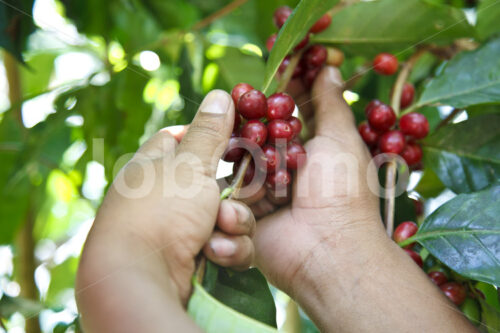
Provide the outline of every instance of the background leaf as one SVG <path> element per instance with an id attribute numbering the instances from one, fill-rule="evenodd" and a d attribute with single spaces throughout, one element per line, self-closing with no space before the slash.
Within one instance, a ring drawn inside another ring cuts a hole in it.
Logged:
<path id="1" fill-rule="evenodd" d="M 265 94 L 270 93 L 269 89 L 272 80 L 282 61 L 295 45 L 303 39 L 312 25 L 323 15 L 336 4 L 339 0 L 302 0 L 297 6 L 286 22 L 280 30 L 267 62 L 264 81 L 262 90 Z"/>
<path id="2" fill-rule="evenodd" d="M 491 184 L 500 178 L 500 131 L 500 115 L 485 115 L 472 118 L 466 121 L 444 127 L 424 141 L 424 163 L 433 170 L 444 184 L 456 193 L 477 191 Z"/>
<path id="3" fill-rule="evenodd" d="M 456 108 L 464 108 L 472 105 L 490 103 L 500 103 L 500 56 L 500 38 L 491 41 L 475 51 L 460 53 L 450 61 L 439 75 L 429 82 L 418 101 L 417 106 L 422 106 L 428 104 L 435 104 L 450 105 Z"/>
<path id="4" fill-rule="evenodd" d="M 267 333 L 278 332 L 271 327 L 257 321 L 249 317 L 243 315 L 235 311 L 218 301 L 205 291 L 200 284 L 195 281 L 193 282 L 194 288 L 193 293 L 189 301 L 187 310 L 191 318 L 207 333 L 217 333 L 221 332 L 236 333 L 243 332 L 260 333 L 269 332 Z"/>
<path id="5" fill-rule="evenodd" d="M 424 246 L 430 253 L 456 272 L 472 279 L 482 281 L 496 285 L 500 285 L 500 225 L 497 218 L 500 214 L 500 207 L 498 203 L 500 199 L 500 182 L 480 192 L 459 195 L 440 207 L 426 219 L 413 238 Z"/>
<path id="6" fill-rule="evenodd" d="M 328 29 L 314 37 L 314 42 L 330 44 L 339 44 L 346 50 L 352 53 L 370 55 L 374 55 L 380 52 L 400 52 L 409 47 L 416 46 L 421 43 L 435 43 L 440 44 L 447 43 L 458 37 L 468 37 L 474 34 L 473 28 L 468 24 L 462 11 L 452 7 L 435 5 L 419 0 L 379 0 L 381 1 L 359 2 L 347 7 L 335 14 Z"/>
<path id="7" fill-rule="evenodd" d="M 276 327 L 276 310 L 273 297 L 269 289 L 267 282 L 265 278 L 258 269 L 253 268 L 243 272 L 237 272 L 219 266 L 207 261 L 207 272 L 204 278 L 203 284 L 207 292 L 219 301 L 233 309 L 247 316 L 266 324 L 270 326 Z"/>
<path id="8" fill-rule="evenodd" d="M 496 0 L 482 0 L 479 4 L 477 11 L 477 19 L 476 28 L 478 36 L 482 39 L 486 39 L 492 35 L 500 32 L 500 24 L 498 24 L 498 19 L 500 16 L 500 3 Z"/>

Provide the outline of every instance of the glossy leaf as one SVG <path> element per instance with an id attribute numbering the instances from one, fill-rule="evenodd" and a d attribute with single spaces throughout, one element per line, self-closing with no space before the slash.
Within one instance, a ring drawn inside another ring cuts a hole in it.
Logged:
<path id="1" fill-rule="evenodd" d="M 485 329 L 489 333 L 496 333 L 500 331 L 500 312 L 499 312 L 482 299 L 478 299 L 481 305 L 482 312 L 481 310 L 481 327 Z"/>
<path id="2" fill-rule="evenodd" d="M 424 90 L 417 104 L 419 106 L 430 104 L 450 105 L 456 108 L 464 108 L 472 105 L 490 103 L 500 103 L 500 56 L 500 38 L 491 41 L 480 48 L 474 51 L 460 53 L 447 64 L 438 76 L 431 80 Z"/>
<path id="3" fill-rule="evenodd" d="M 500 214 L 500 183 L 496 183 L 489 188 L 479 192 L 459 195 L 440 207 L 427 218 L 412 239 L 417 241 L 422 245 L 434 256 L 446 265 L 458 273 L 469 278 L 500 286 L 500 226 L 497 219 Z"/>
<path id="4" fill-rule="evenodd" d="M 245 315 L 268 325 L 276 327 L 276 310 L 273 298 L 266 280 L 256 267 L 243 272 L 238 272 L 225 268 L 219 266 L 207 261 L 206 272 L 203 283 L 204 289 L 219 301 L 237 311 Z"/>
<path id="5" fill-rule="evenodd" d="M 473 28 L 468 24 L 462 11 L 454 7 L 433 5 L 420 0 L 379 0 L 381 1 L 359 2 L 345 8 L 336 13 L 332 19 L 332 23 L 329 28 L 315 37 L 314 42 L 330 44 L 340 44 L 345 49 L 357 54 L 373 55 L 380 52 L 400 52 L 420 44 L 429 43 L 448 43 L 459 37 L 468 37 L 474 34 Z"/>
<path id="6" fill-rule="evenodd" d="M 191 318 L 202 328 L 204 332 L 211 333 L 227 332 L 231 333 L 248 332 L 252 333 L 277 332 L 275 329 L 258 321 L 239 313 L 218 301 L 208 293 L 203 288 L 195 279 L 193 283 L 194 290 L 188 304 L 188 312 Z"/>
<path id="7" fill-rule="evenodd" d="M 297 44 L 303 39 L 312 25 L 324 14 L 336 4 L 339 0 L 302 0 L 297 6 L 284 25 L 280 30 L 278 34 L 277 39 L 270 54 L 266 67 L 265 76 L 262 91 L 267 94 L 272 93 L 269 90 L 272 80 L 277 71 L 279 66 L 284 58 L 293 48 Z"/>
<path id="8" fill-rule="evenodd" d="M 498 19 L 500 16 L 500 3 L 496 0 L 482 0 L 479 4 L 477 11 L 477 17 L 476 28 L 478 36 L 482 39 L 485 39 L 496 33 L 500 33 L 500 24 L 498 24 Z"/>
<path id="9" fill-rule="evenodd" d="M 472 118 L 464 122 L 450 125 L 441 129 L 424 141 L 424 164 L 433 169 L 443 183 L 452 190 L 457 193 L 477 191 L 500 179 L 500 133 L 498 129 L 500 125 L 500 115 L 485 115 Z"/>

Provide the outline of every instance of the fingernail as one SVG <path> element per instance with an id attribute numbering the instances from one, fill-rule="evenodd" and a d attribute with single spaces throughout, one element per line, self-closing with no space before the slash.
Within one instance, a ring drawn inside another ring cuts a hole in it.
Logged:
<path id="1" fill-rule="evenodd" d="M 220 90 L 216 90 L 209 93 L 205 98 L 202 103 L 200 107 L 201 112 L 205 113 L 214 114 L 223 114 L 227 113 L 231 101 L 230 97 L 227 93 Z"/>
<path id="2" fill-rule="evenodd" d="M 327 77 L 332 84 L 342 87 L 343 85 L 342 79 L 341 79 L 339 71 L 333 67 L 328 66 L 326 69 L 327 71 Z"/>
<path id="3" fill-rule="evenodd" d="M 215 255 L 219 257 L 229 257 L 235 254 L 236 252 L 236 248 L 237 248 L 235 243 L 227 239 L 221 238 L 215 238 L 210 241 L 210 247 Z"/>

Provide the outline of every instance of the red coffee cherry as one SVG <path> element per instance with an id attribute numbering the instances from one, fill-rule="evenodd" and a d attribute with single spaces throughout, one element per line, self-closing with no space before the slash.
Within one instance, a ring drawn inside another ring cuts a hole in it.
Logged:
<path id="1" fill-rule="evenodd" d="M 417 224 L 411 221 L 407 221 L 398 225 L 398 226 L 395 230 L 393 236 L 394 242 L 399 243 L 415 235 L 418 230 L 418 228 Z M 404 248 L 411 249 L 414 245 L 414 243 L 412 243 L 407 246 Z"/>
<path id="2" fill-rule="evenodd" d="M 428 275 L 432 282 L 439 286 L 447 282 L 448 280 L 447 276 L 442 272 L 440 271 L 430 271 L 428 274 Z"/>
<path id="3" fill-rule="evenodd" d="M 292 114 L 295 108 L 295 103 L 292 97 L 285 93 L 276 93 L 272 95 L 267 99 L 267 111 L 266 116 L 268 120 L 280 119 L 287 120 Z"/>
<path id="4" fill-rule="evenodd" d="M 267 175 L 266 182 L 266 186 L 271 189 L 277 190 L 281 190 L 286 188 L 290 184 L 292 179 L 290 173 L 285 169 L 280 169 L 275 173 L 271 173 Z"/>
<path id="5" fill-rule="evenodd" d="M 467 295 L 466 290 L 464 286 L 456 282 L 448 282 L 439 286 L 440 288 L 449 299 L 457 306 L 462 304 L 465 300 Z"/>
<path id="6" fill-rule="evenodd" d="M 242 148 L 241 142 L 241 138 L 234 135 L 233 134 L 229 140 L 228 145 L 225 152 L 223 156 L 223 160 L 227 162 L 239 162 L 242 158 L 246 150 Z"/>
<path id="7" fill-rule="evenodd" d="M 359 125 L 358 130 L 364 142 L 369 146 L 373 146 L 377 144 L 379 139 L 379 133 L 371 128 L 366 122 L 363 122 Z"/>
<path id="8" fill-rule="evenodd" d="M 242 116 L 248 119 L 258 119 L 266 116 L 267 104 L 266 96 L 261 92 L 255 89 L 254 89 L 245 93 L 239 98 L 238 103 L 238 110 Z"/>
<path id="9" fill-rule="evenodd" d="M 319 67 L 315 68 L 307 69 L 304 74 L 302 78 L 302 80 L 305 86 L 308 88 L 312 87 L 313 84 L 321 69 L 322 68 Z"/>
<path id="10" fill-rule="evenodd" d="M 237 132 L 239 129 L 241 122 L 241 117 L 239 113 L 237 112 L 235 112 L 235 116 L 233 129 L 233 133 Z"/>
<path id="11" fill-rule="evenodd" d="M 301 41 L 295 46 L 294 51 L 297 51 L 303 48 L 308 44 L 309 40 L 309 34 L 306 34 L 306 35 L 302 41 Z"/>
<path id="12" fill-rule="evenodd" d="M 311 27 L 309 31 L 312 33 L 318 33 L 324 30 L 330 25 L 332 20 L 331 16 L 327 13 L 328 14 L 325 14 Z"/>
<path id="13" fill-rule="evenodd" d="M 246 83 L 239 83 L 232 88 L 231 94 L 235 107 L 237 107 L 239 98 L 244 94 L 249 91 L 250 91 L 255 88 L 250 85 Z"/>
<path id="14" fill-rule="evenodd" d="M 303 60 L 305 64 L 308 68 L 313 68 L 322 66 L 325 62 L 327 58 L 327 51 L 325 47 L 321 45 L 317 44 L 309 47 L 306 51 L 303 56 Z"/>
<path id="15" fill-rule="evenodd" d="M 293 130 L 288 121 L 280 119 L 275 119 L 268 123 L 267 125 L 269 141 L 274 143 L 278 141 L 279 144 L 280 139 L 287 142 L 292 139 L 294 134 Z"/>
<path id="16" fill-rule="evenodd" d="M 403 86 L 400 103 L 400 108 L 403 109 L 407 107 L 412 103 L 414 96 L 415 90 L 414 86 L 410 83 L 405 83 Z"/>
<path id="17" fill-rule="evenodd" d="M 293 11 L 290 7 L 286 6 L 283 6 L 276 9 L 273 16 L 273 23 L 279 28 L 281 28 L 284 24 Z"/>
<path id="18" fill-rule="evenodd" d="M 243 184 L 246 185 L 250 184 L 255 176 L 255 165 L 253 159 L 249 164 L 245 172 L 243 179 Z M 233 175 L 236 175 L 240 167 L 240 162 L 238 162 L 233 164 Z"/>
<path id="19" fill-rule="evenodd" d="M 373 129 L 380 131 L 386 131 L 390 129 L 396 122 L 396 116 L 392 108 L 388 105 L 381 103 L 380 105 L 376 105 L 370 108 L 368 114 L 367 118 L 370 125 Z"/>
<path id="20" fill-rule="evenodd" d="M 374 70 L 378 73 L 382 75 L 391 75 L 393 74 L 397 71 L 398 67 L 398 62 L 397 58 L 393 55 L 388 53 L 379 53 L 375 58 L 373 62 Z"/>
<path id="21" fill-rule="evenodd" d="M 423 261 L 420 255 L 417 253 L 409 249 L 403 249 L 415 262 L 418 266 L 422 268 L 423 266 Z"/>
<path id="22" fill-rule="evenodd" d="M 412 199 L 412 200 L 414 204 L 416 215 L 420 217 L 421 216 L 423 215 L 424 209 L 424 204 L 421 199 L 420 201 L 418 198 L 418 200 Z"/>
<path id="23" fill-rule="evenodd" d="M 403 134 L 398 130 L 395 130 L 384 133 L 379 140 L 379 147 L 381 152 L 386 153 L 391 153 L 398 154 L 402 152 L 405 146 L 405 142 Z"/>
<path id="24" fill-rule="evenodd" d="M 275 42 L 276 42 L 277 34 L 272 34 L 271 37 L 270 35 L 266 41 L 266 47 L 269 52 L 270 52 Z"/>
<path id="25" fill-rule="evenodd" d="M 274 173 L 281 163 L 281 156 L 275 147 L 271 145 L 268 144 L 263 146 L 262 150 L 262 154 L 258 155 L 262 160 L 262 164 L 265 169 L 266 170 L 271 173 Z"/>
<path id="26" fill-rule="evenodd" d="M 299 118 L 292 116 L 287 120 L 292 128 L 293 132 L 293 138 L 297 137 L 300 133 L 302 129 L 302 124 Z"/>
<path id="27" fill-rule="evenodd" d="M 379 150 L 378 146 L 374 146 L 376 147 L 371 147 L 370 149 L 370 153 L 372 157 L 374 157 L 378 155 L 379 153 L 380 155 L 380 148 Z"/>
<path id="28" fill-rule="evenodd" d="M 399 126 L 401 130 L 404 134 L 412 137 L 416 139 L 424 138 L 428 134 L 429 130 L 429 124 L 427 118 L 422 114 L 414 112 L 409 113 L 404 115 L 400 118 L 399 122 Z"/>
<path id="29" fill-rule="evenodd" d="M 278 73 L 283 74 L 288 66 L 290 62 L 290 56 L 286 56 L 280 65 L 278 69 Z M 304 69 L 301 62 L 300 61 L 294 69 L 294 73 L 293 71 L 292 78 L 294 78 L 299 77 L 304 71 Z"/>
<path id="30" fill-rule="evenodd" d="M 255 143 L 260 146 L 263 146 L 266 141 L 268 133 L 265 123 L 264 125 L 260 120 L 255 119 L 251 120 L 244 124 L 241 130 L 241 137 L 249 140 Z"/>
<path id="31" fill-rule="evenodd" d="M 401 155 L 406 162 L 409 166 L 417 165 L 422 159 L 423 152 L 419 144 L 409 142 L 411 143 L 407 143 L 400 155 Z"/>
<path id="32" fill-rule="evenodd" d="M 302 145 L 298 143 L 294 142 L 290 142 L 287 147 L 286 154 L 286 164 L 287 168 L 291 170 L 295 170 L 299 167 L 299 163 L 303 163 L 304 159 L 305 161 L 306 152 Z"/>
<path id="33" fill-rule="evenodd" d="M 367 119 L 371 110 L 383 104 L 380 100 L 375 99 L 375 100 L 370 101 L 370 103 L 366 105 L 365 110 L 365 115 Z"/>

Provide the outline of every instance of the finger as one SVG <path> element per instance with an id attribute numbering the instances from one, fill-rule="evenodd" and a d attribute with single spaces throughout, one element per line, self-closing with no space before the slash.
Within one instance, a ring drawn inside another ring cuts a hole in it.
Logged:
<path id="1" fill-rule="evenodd" d="M 203 172 L 210 177 L 214 177 L 218 162 L 224 151 L 233 128 L 234 118 L 234 106 L 231 96 L 227 93 L 221 90 L 214 90 L 207 95 L 203 101 L 194 119 L 179 145 L 177 151 L 177 156 L 184 154 L 192 154 L 200 161 Z"/>
<path id="2" fill-rule="evenodd" d="M 256 218 L 260 218 L 264 216 L 268 215 L 276 210 L 276 207 L 266 198 L 264 198 L 259 201 L 251 205 L 250 208 Z"/>
<path id="3" fill-rule="evenodd" d="M 255 253 L 254 246 L 249 236 L 234 236 L 226 235 L 221 232 L 215 231 L 204 247 L 203 252 L 208 259 L 221 266 L 233 268 L 237 270 L 244 270 L 250 267 L 253 261 Z"/>
<path id="4" fill-rule="evenodd" d="M 163 129 L 165 130 L 171 134 L 176 140 L 178 142 L 180 142 L 189 129 L 189 125 L 178 125 L 174 126 L 170 126 Z"/>
<path id="5" fill-rule="evenodd" d="M 170 131 L 168 127 L 159 131 L 148 140 L 141 146 L 137 152 L 136 157 L 145 156 L 152 159 L 155 159 L 173 155 L 177 146 L 177 141 Z"/>
<path id="6" fill-rule="evenodd" d="M 251 205 L 259 201 L 266 195 L 266 191 L 265 187 L 259 184 L 255 185 L 254 185 L 252 189 L 248 189 L 250 190 L 247 192 L 252 194 L 248 196 L 242 196 L 242 191 L 237 191 L 239 192 L 234 195 L 234 198 L 239 200 L 248 205 Z M 254 191 L 253 189 L 258 187 L 259 188 Z M 251 186 L 253 185 L 248 185 Z"/>
<path id="7" fill-rule="evenodd" d="M 255 232 L 256 225 L 256 221 L 249 207 L 242 203 L 237 201 L 227 199 L 222 201 L 220 205 L 216 225 L 221 231 L 229 235 L 246 235 L 252 237 Z"/>
<path id="8" fill-rule="evenodd" d="M 316 135 L 339 138 L 344 138 L 349 139 L 357 136 L 357 131 L 354 117 L 350 108 L 343 98 L 343 83 L 340 72 L 336 67 L 327 66 L 321 71 L 316 80 L 313 87 L 312 99 L 315 107 L 315 131 Z"/>

